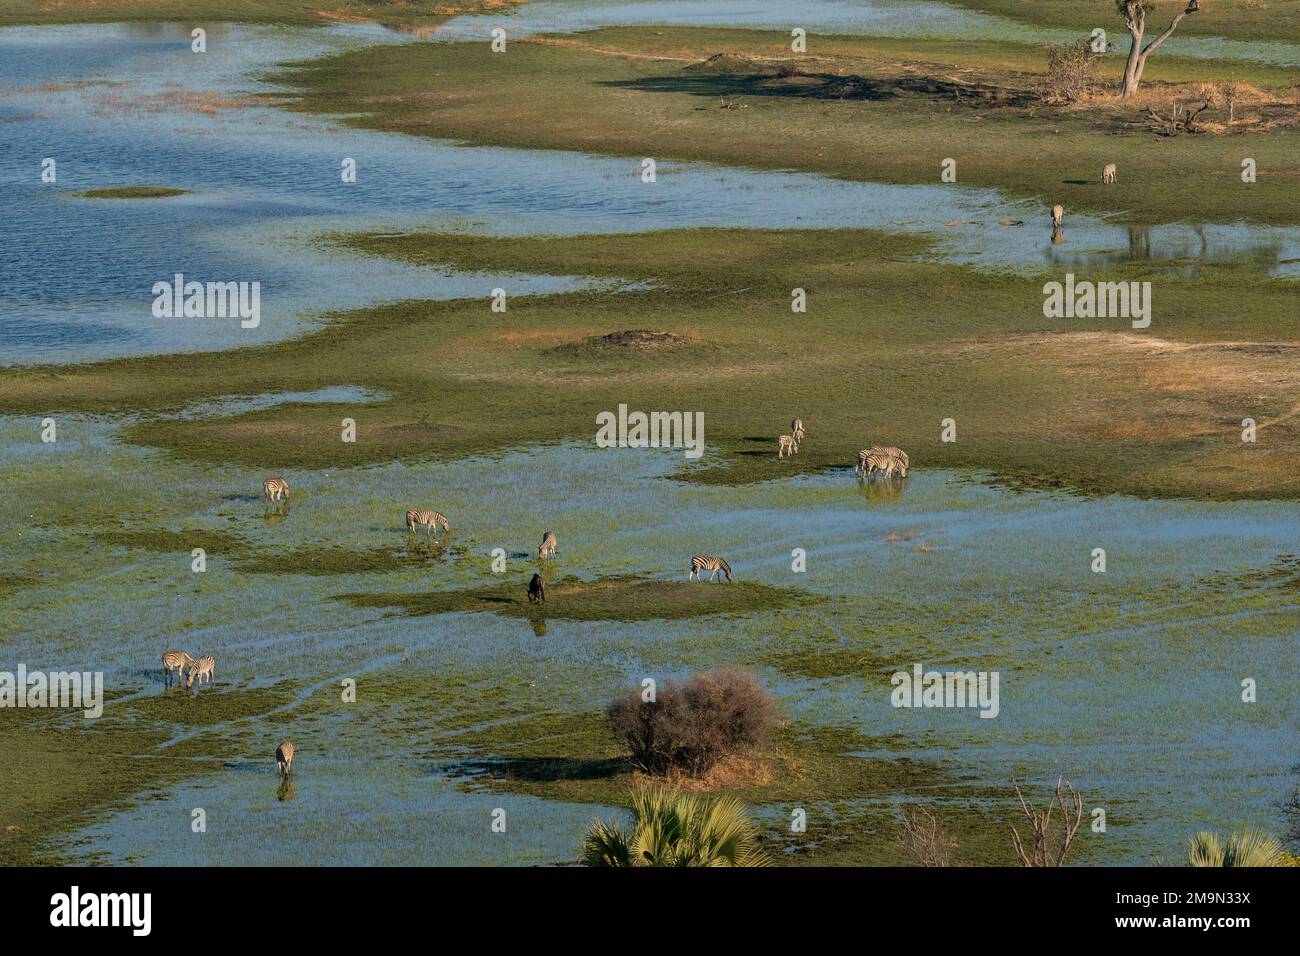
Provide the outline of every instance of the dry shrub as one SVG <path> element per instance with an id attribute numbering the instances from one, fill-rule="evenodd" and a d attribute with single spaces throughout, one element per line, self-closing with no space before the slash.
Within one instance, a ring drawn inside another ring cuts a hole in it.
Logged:
<path id="1" fill-rule="evenodd" d="M 627 746 L 632 761 L 646 773 L 662 775 L 678 769 L 695 777 L 708 772 L 725 757 L 767 740 L 777 714 L 773 699 L 748 672 L 727 669 L 696 675 L 682 683 L 668 682 L 657 690 L 655 701 L 643 701 L 641 687 L 628 688 L 608 706 L 608 717 L 615 735 Z"/>
<path id="2" fill-rule="evenodd" d="M 904 809 L 901 816 L 902 828 L 899 838 L 900 845 L 916 864 L 925 867 L 946 867 L 951 865 L 952 853 L 957 844 L 938 823 L 937 819 L 933 813 L 923 808 L 912 810 Z"/>
<path id="3" fill-rule="evenodd" d="M 1047 74 L 1042 83 L 1041 95 L 1046 102 L 1074 103 L 1088 93 L 1094 84 L 1095 75 L 1100 56 L 1091 50 L 1087 40 L 1058 45 L 1050 44 L 1046 46 L 1047 62 Z"/>

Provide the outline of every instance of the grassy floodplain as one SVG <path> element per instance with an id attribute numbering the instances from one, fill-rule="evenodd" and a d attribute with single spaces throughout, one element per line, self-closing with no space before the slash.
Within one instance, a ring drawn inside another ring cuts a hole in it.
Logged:
<path id="1" fill-rule="evenodd" d="M 367 20 L 397 27 L 419 27 L 436 25 L 457 14 L 507 10 L 523 0 L 328 0 L 318 3 L 307 0 L 98 0 L 92 4 L 70 0 L 8 0 L 0 10 L 0 26 L 70 23 L 163 22 L 238 22 L 316 26 L 339 20 Z"/>
<path id="2" fill-rule="evenodd" d="M 17 416 L 92 415 L 129 423 L 113 440 L 164 453 L 149 468 L 257 468 L 301 474 L 453 459 L 591 437 L 596 413 L 618 407 L 705 409 L 712 456 L 674 476 L 713 485 L 749 484 L 847 466 L 857 448 L 888 437 L 924 468 L 977 468 L 1026 485 L 1163 497 L 1294 498 L 1299 493 L 1295 281 L 1268 279 L 1249 260 L 1202 263 L 1140 261 L 1110 268 L 1105 277 L 1154 281 L 1159 295 L 1152 329 L 1140 332 L 1117 320 L 1046 320 L 1041 313 L 1043 275 L 983 272 L 938 261 L 933 240 L 866 230 L 751 230 L 703 228 L 605 236 L 494 238 L 426 232 L 334 236 L 337 246 L 433 268 L 592 276 L 640 283 L 640 290 L 512 298 L 504 317 L 482 300 L 398 303 L 344 313 L 297 340 L 251 349 L 0 370 L 0 413 Z M 1112 215 L 1136 227 L 1173 221 L 1290 223 L 1297 173 L 1292 70 L 1227 62 L 1154 58 L 1145 103 L 1162 106 L 1197 82 L 1250 80 L 1260 101 L 1217 135 L 1166 140 L 1130 126 L 1136 110 L 1102 98 L 1088 108 L 1047 108 L 1034 99 L 1042 51 L 1010 44 L 815 37 L 813 53 L 793 64 L 783 34 L 647 27 L 514 42 L 509 56 L 492 58 L 483 44 L 428 44 L 353 53 L 300 67 L 287 77 L 303 91 L 287 105 L 376 129 L 508 146 L 591 151 L 638 158 L 695 159 L 894 183 L 936 183 L 942 157 L 958 158 L 962 183 Z M 174 531 L 141 529 L 162 510 L 92 495 L 80 484 L 61 501 L 121 511 L 47 517 L 41 534 L 89 532 L 95 546 L 173 559 L 200 545 L 230 564 L 242 587 L 266 586 L 268 577 L 341 579 L 331 598 L 349 610 L 423 622 L 461 615 L 498 623 L 638 622 L 801 612 L 820 602 L 794 591 L 747 581 L 715 588 L 631 576 L 554 579 L 549 608 L 527 606 L 520 591 L 394 548 L 275 542 L 188 523 L 224 505 L 186 500 Z M 100 726 L 7 719 L 0 727 L 3 749 L 23 756 L 2 788 L 26 794 L 0 821 L 0 863 L 42 862 L 41 841 L 152 787 L 261 760 L 287 723 L 323 738 L 338 695 L 287 682 L 186 698 L 173 693 L 121 702 Z M 367 748 L 378 730 L 404 751 L 419 736 L 421 751 L 472 789 L 584 803 L 620 802 L 635 783 L 578 668 L 566 673 L 567 708 L 526 698 L 508 664 L 488 675 L 456 660 L 438 663 L 437 681 L 379 669 L 354 717 Z M 960 863 L 1009 863 L 1006 792 L 967 787 L 936 764 L 880 758 L 893 739 L 789 719 L 769 747 L 696 786 L 733 791 L 757 806 L 812 800 L 828 806 L 791 862 L 900 863 L 893 809 L 861 803 L 882 794 L 921 799 L 944 789 L 940 821 L 961 839 Z M 805 618 L 777 630 L 784 647 L 738 652 L 747 662 L 806 680 L 853 679 L 889 667 L 897 649 L 811 640 Z M 365 406 L 299 402 L 223 417 L 190 419 L 170 413 L 224 396 L 319 390 L 345 383 L 390 396 Z M 318 12 L 298 3 L 187 5 L 185 16 L 316 23 Z M 797 412 L 816 435 L 794 460 L 776 461 L 774 437 Z M 356 591 L 351 576 L 415 574 L 442 571 L 439 589 L 417 580 Z M 956 607 L 933 627 L 913 624 L 900 643 L 913 650 L 958 625 Z M 107 19 L 169 17 L 162 3 L 100 5 Z M 41 573 L 0 573 L 0 598 L 40 591 Z M 1101 166 L 1120 156 L 1121 184 L 1106 191 L 1095 181 Z M 1237 177 L 1242 155 L 1258 160 L 1262 179 L 1248 188 Z M 363 441 L 340 444 L 339 418 L 356 417 Z M 938 422 L 956 416 L 961 440 L 941 444 Z M 1240 420 L 1259 420 L 1261 442 L 1241 444 Z M 808 315 L 790 313 L 791 289 L 808 290 Z M 1253 636 L 1274 640 L 1294 623 L 1275 619 Z M 1001 602 L 1009 633 L 1031 618 Z M 1197 613 L 1223 609 L 1221 598 L 1198 596 Z M 679 650 L 671 665 L 717 663 Z M 1111 612 L 1098 595 L 1086 595 L 1092 616 Z M 986 222 L 992 243 L 1000 230 L 1040 227 Z M 46 3 L 42 16 L 80 15 Z M 646 341 L 627 330 L 667 333 Z"/>
<path id="3" fill-rule="evenodd" d="M 81 198 L 98 199 L 132 199 L 167 198 L 187 194 L 190 190 L 156 185 L 134 185 L 129 186 L 98 188 L 75 194 Z"/>
<path id="4" fill-rule="evenodd" d="M 1152 328 L 1140 333 L 1115 320 L 1046 320 L 1039 280 L 918 261 L 927 241 L 860 231 L 686 230 L 646 235 L 499 239 L 444 235 L 350 238 L 350 245 L 380 254 L 474 270 L 493 265 L 523 272 L 614 276 L 654 283 L 650 292 L 573 294 L 514 299 L 503 322 L 484 301 L 411 302 L 348 313 L 298 340 L 236 353 L 202 353 L 0 371 L 0 411 L 11 414 L 144 412 L 126 437 L 194 459 L 287 469 L 374 463 L 423 455 L 454 456 L 594 434 L 597 413 L 618 407 L 693 408 L 708 391 L 706 440 L 723 454 L 682 474 L 696 481 L 758 481 L 828 467 L 847 468 L 857 450 L 886 432 L 929 465 L 981 467 L 1026 483 L 1158 496 L 1293 497 L 1297 494 L 1294 345 L 1297 329 L 1293 287 L 1229 266 L 1203 269 L 1195 282 L 1136 263 L 1120 272 L 1134 279 L 1157 277 L 1161 304 Z M 155 415 L 220 395 L 315 389 L 342 382 L 392 394 L 358 413 L 367 440 L 340 447 L 337 421 L 357 408 L 296 403 L 217 419 L 193 420 Z M 640 327 L 679 333 L 683 344 L 664 350 L 584 348 L 589 338 Z M 816 425 L 821 439 L 792 460 L 776 461 L 774 432 L 794 408 Z M 790 289 L 809 289 L 812 323 L 790 314 Z M 1239 422 L 1248 415 L 1260 422 L 1264 441 L 1243 447 Z M 962 432 L 955 444 L 941 443 L 938 422 L 955 414 Z"/>
<path id="5" fill-rule="evenodd" d="M 713 161 L 729 165 L 810 171 L 857 181 L 937 184 L 943 158 L 957 159 L 958 182 L 1114 216 L 1127 223 L 1256 221 L 1283 224 L 1293 220 L 1286 198 L 1300 183 L 1296 97 L 1300 71 L 1258 64 L 1152 56 L 1142 96 L 1135 104 L 1103 96 L 1083 106 L 1047 107 L 1036 96 L 1046 65 L 1042 48 L 1013 43 L 814 36 L 806 56 L 791 55 L 786 35 L 762 31 L 665 27 L 602 29 L 568 36 L 517 40 L 507 56 L 496 56 L 482 43 L 412 45 L 393 50 L 364 50 L 311 62 L 285 78 L 304 90 L 293 102 L 294 109 L 347 115 L 345 122 L 372 128 L 497 145 Z M 1230 134 L 1165 138 L 1153 135 L 1142 122 L 1148 105 L 1165 114 L 1200 82 L 1248 81 L 1260 90 L 1259 105 L 1239 108 Z M 1260 181 L 1248 187 L 1239 179 L 1243 156 L 1257 160 Z M 1099 175 L 1104 164 L 1120 160 L 1120 183 L 1103 190 Z M 1108 56 L 1101 76 L 1115 83 L 1124 58 Z"/>
<path id="6" fill-rule="evenodd" d="M 1286 0 L 1219 0 L 1207 4 L 1180 24 L 1177 35 L 1217 36 L 1248 41 L 1300 41 L 1300 9 Z M 1095 0 L 1081 3 L 1076 0 L 946 0 L 954 5 L 985 13 L 1000 15 L 1034 25 L 1071 28 L 1088 34 L 1095 27 L 1102 27 L 1112 34 L 1112 40 L 1127 43 L 1127 34 L 1111 0 Z M 1148 18 L 1148 39 L 1163 30 L 1173 15 L 1187 5 L 1176 1 L 1156 5 L 1156 12 Z"/>

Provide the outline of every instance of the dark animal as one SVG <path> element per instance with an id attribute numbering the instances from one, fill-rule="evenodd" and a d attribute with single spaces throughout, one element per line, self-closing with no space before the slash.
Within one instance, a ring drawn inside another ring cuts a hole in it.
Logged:
<path id="1" fill-rule="evenodd" d="M 545 589 L 544 582 L 540 574 L 534 573 L 528 586 L 528 599 L 530 603 L 545 603 Z"/>

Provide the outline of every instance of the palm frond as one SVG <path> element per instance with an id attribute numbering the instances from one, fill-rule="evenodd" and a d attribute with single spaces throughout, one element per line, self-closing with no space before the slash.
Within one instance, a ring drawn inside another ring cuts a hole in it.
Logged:
<path id="1" fill-rule="evenodd" d="M 1286 865 L 1286 855 L 1277 839 L 1262 831 L 1252 830 L 1241 833 L 1232 833 L 1225 846 L 1216 833 L 1205 831 L 1199 832 L 1188 842 L 1188 863 L 1194 867 L 1271 867 Z"/>
<path id="2" fill-rule="evenodd" d="M 583 857 L 589 866 L 762 866 L 770 863 L 758 846 L 759 833 L 740 802 L 734 798 L 710 799 L 656 787 L 642 787 L 632 794 L 632 828 L 630 832 L 620 831 L 598 820 L 583 840 Z"/>

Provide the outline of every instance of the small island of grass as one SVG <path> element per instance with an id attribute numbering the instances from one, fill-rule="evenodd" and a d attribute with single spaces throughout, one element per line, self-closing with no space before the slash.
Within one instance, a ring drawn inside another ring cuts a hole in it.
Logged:
<path id="1" fill-rule="evenodd" d="M 156 185 L 135 185 L 127 186 L 108 187 L 84 191 L 76 194 L 80 198 L 103 199 L 122 199 L 161 198 L 177 196 L 187 194 L 190 190 Z"/>

